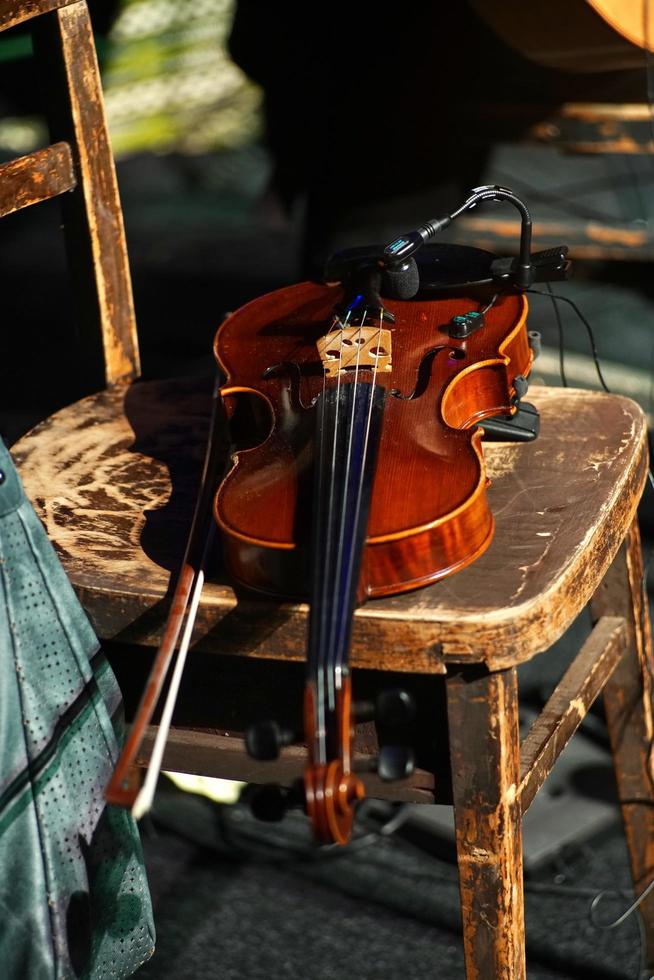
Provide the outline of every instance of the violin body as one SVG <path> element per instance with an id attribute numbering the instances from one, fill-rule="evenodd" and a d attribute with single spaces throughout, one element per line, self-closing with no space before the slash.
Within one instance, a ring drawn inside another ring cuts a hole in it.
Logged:
<path id="1" fill-rule="evenodd" d="M 390 364 L 377 371 L 375 384 L 385 389 L 383 419 L 358 586 L 359 599 L 401 592 L 429 584 L 468 565 L 486 549 L 492 537 L 493 519 L 486 495 L 487 485 L 477 424 L 490 415 L 511 412 L 515 397 L 514 378 L 528 375 L 533 357 L 526 330 L 526 299 L 517 294 L 499 296 L 484 316 L 484 326 L 463 340 L 449 336 L 451 318 L 488 305 L 492 293 L 482 289 L 440 299 L 384 300 L 384 307 L 396 320 L 385 324 L 391 334 Z M 216 335 L 215 355 L 227 378 L 221 390 L 228 416 L 234 413 L 236 396 L 249 393 L 265 407 L 270 429 L 257 446 L 235 453 L 231 469 L 215 494 L 214 515 L 222 533 L 227 568 L 236 581 L 256 591 L 287 597 L 306 597 L 309 582 L 315 417 L 326 375 L 316 343 L 328 333 L 342 296 L 342 287 L 304 283 L 259 297 L 227 318 Z M 341 390 L 373 372 L 360 363 L 358 369 L 339 372 Z"/>

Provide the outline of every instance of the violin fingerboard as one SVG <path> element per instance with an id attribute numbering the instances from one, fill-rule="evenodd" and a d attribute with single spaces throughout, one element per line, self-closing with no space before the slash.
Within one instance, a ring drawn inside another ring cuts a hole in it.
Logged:
<path id="1" fill-rule="evenodd" d="M 312 570 L 308 649 L 308 677 L 315 682 L 326 712 L 333 711 L 341 678 L 346 673 L 353 615 L 366 532 L 379 443 L 382 426 L 385 391 L 381 386 L 359 381 L 326 389 L 315 404 L 316 422 L 312 535 Z M 333 728 L 324 719 L 326 732 Z"/>

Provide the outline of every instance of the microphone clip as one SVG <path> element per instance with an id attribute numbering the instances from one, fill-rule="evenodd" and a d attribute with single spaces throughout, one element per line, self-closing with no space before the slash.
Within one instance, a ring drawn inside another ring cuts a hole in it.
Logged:
<path id="1" fill-rule="evenodd" d="M 562 281 L 569 280 L 572 262 L 568 257 L 568 246 L 560 245 L 534 253 L 530 257 L 530 267 L 529 284 Z M 517 272 L 518 260 L 512 257 L 501 257 L 493 260 L 490 266 L 490 272 L 494 282 L 500 285 L 512 282 Z"/>
<path id="2" fill-rule="evenodd" d="M 507 276 L 513 288 L 523 291 L 529 288 L 534 280 L 534 271 L 531 254 L 531 243 L 532 221 L 530 212 L 522 200 L 508 188 L 497 185 L 484 185 L 474 188 L 462 205 L 451 213 L 429 221 L 414 231 L 400 236 L 383 249 L 381 261 L 389 270 L 397 267 L 397 264 L 412 259 L 420 247 L 449 225 L 455 219 L 470 209 L 485 201 L 491 201 L 499 203 L 506 201 L 512 204 L 519 211 L 521 219 L 521 228 L 518 260 L 512 260 Z"/>

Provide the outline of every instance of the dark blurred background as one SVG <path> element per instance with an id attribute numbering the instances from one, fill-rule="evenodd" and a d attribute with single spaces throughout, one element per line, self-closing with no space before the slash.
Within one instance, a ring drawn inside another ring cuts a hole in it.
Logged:
<path id="1" fill-rule="evenodd" d="M 579 75 L 538 67 L 502 43 L 465 3 L 395 5 L 366 2 L 322 5 L 254 0 L 97 0 L 91 3 L 125 219 L 145 377 L 212 371 L 211 340 L 225 312 L 268 290 L 318 273 L 334 248 L 384 241 L 458 205 L 473 185 L 496 182 L 511 187 L 531 206 L 535 222 L 534 248 L 569 243 L 576 276 L 559 290 L 577 302 L 592 325 L 606 380 L 613 390 L 634 396 L 650 414 L 654 371 L 654 212 L 649 63 L 628 71 Z M 378 835 L 389 812 L 370 813 L 362 832 L 377 834 L 376 843 L 332 861 L 307 861 L 305 827 L 293 816 L 275 831 L 255 824 L 246 812 L 169 790 L 162 793 L 144 840 L 160 937 L 158 953 L 141 975 L 156 978 L 382 978 L 463 975 L 455 868 L 445 856 L 447 833 L 413 819 L 391 840 Z M 527 895 L 530 977 L 623 980 L 639 976 L 638 931 L 633 917 L 617 932 L 604 932 L 588 916 L 589 901 L 602 887 L 630 887 L 601 714 L 595 713 L 545 801 L 564 797 L 564 810 L 547 809 L 530 836 L 531 874 Z M 0 353 L 0 431 L 11 443 L 39 419 L 72 399 L 79 381 L 58 203 L 55 199 L 0 222 L 0 292 L 3 320 Z M 13 31 L 0 36 L 0 160 L 10 159 L 47 143 L 28 32 Z M 586 102 L 641 106 L 640 131 L 604 128 L 614 152 L 574 152 L 589 135 L 562 132 L 560 106 Z M 444 239 L 515 254 L 519 229 L 513 210 L 490 206 L 450 228 Z M 530 326 L 543 335 L 543 353 L 535 366 L 534 383 L 560 384 L 558 330 L 549 300 L 532 297 Z M 586 332 L 572 312 L 563 308 L 567 380 L 577 387 L 599 387 Z M 551 690 L 573 645 L 570 638 L 523 670 L 526 713 Z M 627 892 L 608 899 L 607 920 L 628 903 Z M 647 538 L 654 524 L 648 497 L 641 513 Z"/>
<path id="2" fill-rule="evenodd" d="M 91 0 L 124 211 L 146 377 L 167 373 L 170 366 L 210 358 L 211 338 L 224 312 L 268 289 L 320 272 L 324 259 L 334 248 L 387 240 L 458 204 L 474 184 L 496 182 L 512 187 L 531 207 L 535 223 L 534 248 L 567 242 L 576 261 L 574 282 L 564 287 L 590 317 L 610 387 L 636 397 L 649 410 L 652 345 L 649 321 L 652 309 L 652 161 L 649 153 L 571 153 L 576 138 L 557 139 L 558 106 L 582 102 L 648 107 L 648 65 L 615 73 L 571 74 L 537 66 L 500 41 L 466 3 L 414 5 L 405 17 L 382 4 L 334 2 L 315 11 L 311 4 L 259 0 Z M 0 228 L 0 280 L 4 309 L 0 374 L 5 414 L 0 426 L 12 441 L 33 419 L 53 409 L 73 387 L 70 318 L 57 200 L 6 218 Z M 11 31 L 0 38 L 0 159 L 9 159 L 46 143 L 37 76 L 30 55 L 29 32 Z M 502 255 L 516 250 L 518 229 L 511 207 L 490 205 L 453 225 L 442 238 L 491 248 Z M 563 310 L 570 384 L 596 385 L 585 331 L 569 311 Z M 558 337 L 548 301 L 533 297 L 531 326 L 542 331 L 546 348 L 535 375 L 551 383 L 558 383 Z M 640 122 L 641 151 L 651 135 L 648 119 Z"/>

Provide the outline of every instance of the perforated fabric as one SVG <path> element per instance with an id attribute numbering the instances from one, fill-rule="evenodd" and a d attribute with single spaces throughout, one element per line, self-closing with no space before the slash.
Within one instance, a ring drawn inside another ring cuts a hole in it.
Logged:
<path id="1" fill-rule="evenodd" d="M 151 906 L 137 828 L 127 812 L 106 805 L 102 794 L 118 755 L 118 740 L 114 724 L 120 713 L 120 696 L 113 674 L 39 521 L 24 495 L 7 450 L 0 444 L 0 835 L 0 976 L 5 980 L 67 980 L 71 978 L 119 978 L 129 976 L 153 953 L 154 935 Z"/>

